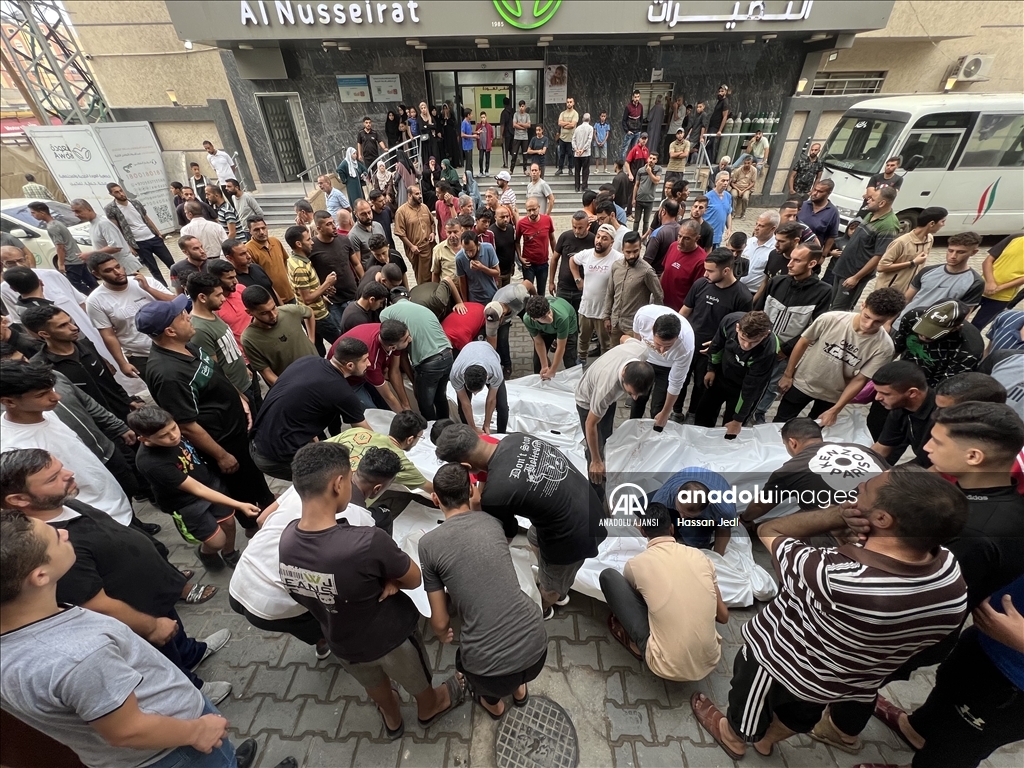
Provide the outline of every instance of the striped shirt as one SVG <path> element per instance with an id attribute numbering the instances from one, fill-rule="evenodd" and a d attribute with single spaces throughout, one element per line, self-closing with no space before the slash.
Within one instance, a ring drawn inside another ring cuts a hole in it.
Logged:
<path id="1" fill-rule="evenodd" d="M 759 663 L 797 698 L 821 704 L 843 699 L 871 702 L 887 676 L 917 652 L 942 640 L 960 627 L 967 610 L 966 586 L 955 558 L 946 548 L 939 548 L 936 557 L 922 565 L 908 564 L 853 545 L 825 549 L 814 547 L 795 539 L 780 537 L 773 543 L 780 580 L 780 594 L 742 628 L 743 636 Z"/>

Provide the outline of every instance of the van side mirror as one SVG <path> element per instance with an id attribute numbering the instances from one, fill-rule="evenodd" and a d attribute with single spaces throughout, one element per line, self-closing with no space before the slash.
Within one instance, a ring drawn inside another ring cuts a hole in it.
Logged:
<path id="1" fill-rule="evenodd" d="M 909 160 L 904 167 L 904 172 L 910 172 L 916 169 L 922 163 L 924 159 L 922 155 L 913 155 Z"/>
<path id="2" fill-rule="evenodd" d="M 8 233 L 12 236 L 21 239 L 32 239 L 38 236 L 34 233 L 30 233 L 23 229 L 19 228 L 15 228 Z"/>

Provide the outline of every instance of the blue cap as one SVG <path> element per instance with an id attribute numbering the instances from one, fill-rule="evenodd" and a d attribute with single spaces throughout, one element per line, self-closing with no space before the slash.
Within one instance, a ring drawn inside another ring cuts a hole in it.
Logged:
<path id="1" fill-rule="evenodd" d="M 172 323 L 176 317 L 184 311 L 192 311 L 192 301 L 187 295 L 181 294 L 169 302 L 159 301 L 154 301 L 141 307 L 136 315 L 135 324 L 138 331 L 152 337 L 160 336 Z"/>

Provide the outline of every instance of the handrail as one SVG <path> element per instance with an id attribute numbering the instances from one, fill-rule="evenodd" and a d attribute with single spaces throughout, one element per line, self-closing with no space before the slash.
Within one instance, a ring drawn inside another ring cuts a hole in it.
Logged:
<path id="1" fill-rule="evenodd" d="M 420 153 L 421 145 L 421 137 L 417 136 L 406 140 L 390 148 L 380 155 L 374 162 L 374 169 L 379 160 L 384 160 L 386 170 L 393 172 L 397 163 L 398 151 L 403 149 L 413 162 L 419 176 L 422 172 L 422 166 Z M 312 166 L 297 174 L 297 178 L 302 182 L 305 196 L 307 189 L 306 184 L 307 180 L 312 184 L 313 178 L 334 172 L 347 150 L 343 149 L 319 161 Z M 367 168 L 368 176 L 375 172 L 373 168 Z M 317 172 L 314 177 L 313 171 Z M 339 157 L 338 161 L 334 162 Z"/>

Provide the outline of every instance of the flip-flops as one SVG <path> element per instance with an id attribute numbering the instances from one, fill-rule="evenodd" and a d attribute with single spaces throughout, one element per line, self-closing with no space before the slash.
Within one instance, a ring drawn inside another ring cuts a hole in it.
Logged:
<path id="1" fill-rule="evenodd" d="M 631 641 L 624 627 L 614 615 L 610 614 L 607 621 L 609 630 L 613 638 L 626 648 L 633 657 L 640 661 L 644 660 L 643 656 L 631 647 Z"/>
<path id="2" fill-rule="evenodd" d="M 701 726 L 732 760 L 741 760 L 743 755 L 735 752 L 728 748 L 718 735 L 718 723 L 726 717 L 709 698 L 698 692 L 692 695 L 690 701 L 692 710 L 698 722 Z"/>
<path id="3" fill-rule="evenodd" d="M 390 741 L 394 741 L 399 739 L 404 735 L 405 729 L 404 718 L 397 729 L 391 729 L 388 725 L 383 712 L 379 706 L 377 706 L 378 713 L 380 714 L 383 725 L 386 738 Z M 392 683 L 392 689 L 397 696 L 398 693 L 398 688 Z"/>
<path id="4" fill-rule="evenodd" d="M 826 712 L 808 735 L 814 740 L 834 747 L 850 754 L 857 754 L 862 749 L 863 745 L 859 737 L 852 743 L 844 741 L 841 734 L 832 722 L 827 710 Z"/>
<path id="5" fill-rule="evenodd" d="M 213 585 L 201 584 L 194 584 L 184 598 L 180 598 L 180 601 L 192 605 L 198 605 L 206 602 L 218 593 L 218 587 Z"/>
<path id="6" fill-rule="evenodd" d="M 917 748 L 911 744 L 911 743 L 903 733 L 899 725 L 899 716 L 906 712 L 880 695 L 878 695 L 876 699 L 873 715 L 881 721 L 911 750 L 917 752 Z"/>
<path id="7" fill-rule="evenodd" d="M 426 729 L 437 720 L 450 712 L 459 706 L 465 701 L 466 691 L 465 681 L 457 673 L 446 679 L 444 684 L 448 690 L 450 701 L 449 706 L 426 720 L 418 719 L 419 726 Z"/>

